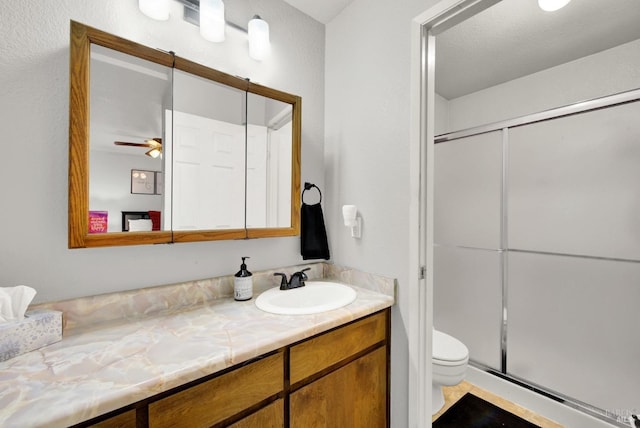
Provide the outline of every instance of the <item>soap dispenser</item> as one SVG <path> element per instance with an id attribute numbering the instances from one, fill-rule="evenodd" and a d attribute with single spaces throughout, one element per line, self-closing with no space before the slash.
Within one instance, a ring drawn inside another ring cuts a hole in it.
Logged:
<path id="1" fill-rule="evenodd" d="M 234 283 L 234 299 L 240 301 L 248 300 L 252 298 L 253 294 L 253 290 L 252 273 L 248 271 L 244 260 L 250 257 L 242 257 L 242 263 L 240 267 L 240 271 L 235 274 Z"/>

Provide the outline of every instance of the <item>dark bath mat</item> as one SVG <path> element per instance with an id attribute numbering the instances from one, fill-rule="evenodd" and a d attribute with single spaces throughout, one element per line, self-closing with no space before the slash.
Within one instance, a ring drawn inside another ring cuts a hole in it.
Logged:
<path id="1" fill-rule="evenodd" d="M 537 425 L 533 424 L 470 393 L 467 393 L 436 420 L 431 427 L 436 428 L 496 428 L 500 427 L 513 428 L 542 428 Z"/>

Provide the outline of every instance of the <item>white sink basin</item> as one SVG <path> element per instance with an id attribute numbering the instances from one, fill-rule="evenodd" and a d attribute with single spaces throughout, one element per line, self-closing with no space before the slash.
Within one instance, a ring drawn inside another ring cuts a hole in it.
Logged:
<path id="1" fill-rule="evenodd" d="M 287 290 L 281 290 L 277 287 L 268 290 L 258 296 L 255 303 L 258 308 L 269 313 L 288 315 L 313 314 L 333 310 L 347 305 L 353 302 L 356 297 L 356 291 L 350 287 L 339 283 L 322 281 L 306 281 L 304 287 Z"/>

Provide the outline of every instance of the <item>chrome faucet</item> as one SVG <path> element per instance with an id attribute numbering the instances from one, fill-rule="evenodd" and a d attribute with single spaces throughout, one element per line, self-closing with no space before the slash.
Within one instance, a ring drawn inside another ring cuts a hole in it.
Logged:
<path id="1" fill-rule="evenodd" d="M 287 290 L 301 287 L 305 286 L 304 281 L 308 279 L 307 275 L 304 272 L 311 269 L 310 268 L 306 268 L 298 272 L 292 274 L 289 281 L 287 281 L 286 274 L 282 273 L 274 273 L 274 276 L 281 276 L 280 290 Z"/>

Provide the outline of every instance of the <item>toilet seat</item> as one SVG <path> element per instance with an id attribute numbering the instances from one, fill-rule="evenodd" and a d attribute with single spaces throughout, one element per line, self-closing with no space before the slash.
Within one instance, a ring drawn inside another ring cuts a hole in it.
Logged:
<path id="1" fill-rule="evenodd" d="M 447 334 L 434 329 L 433 332 L 433 338 L 432 361 L 434 364 L 447 365 L 457 365 L 467 363 L 469 354 L 468 349 L 461 341 Z"/>

